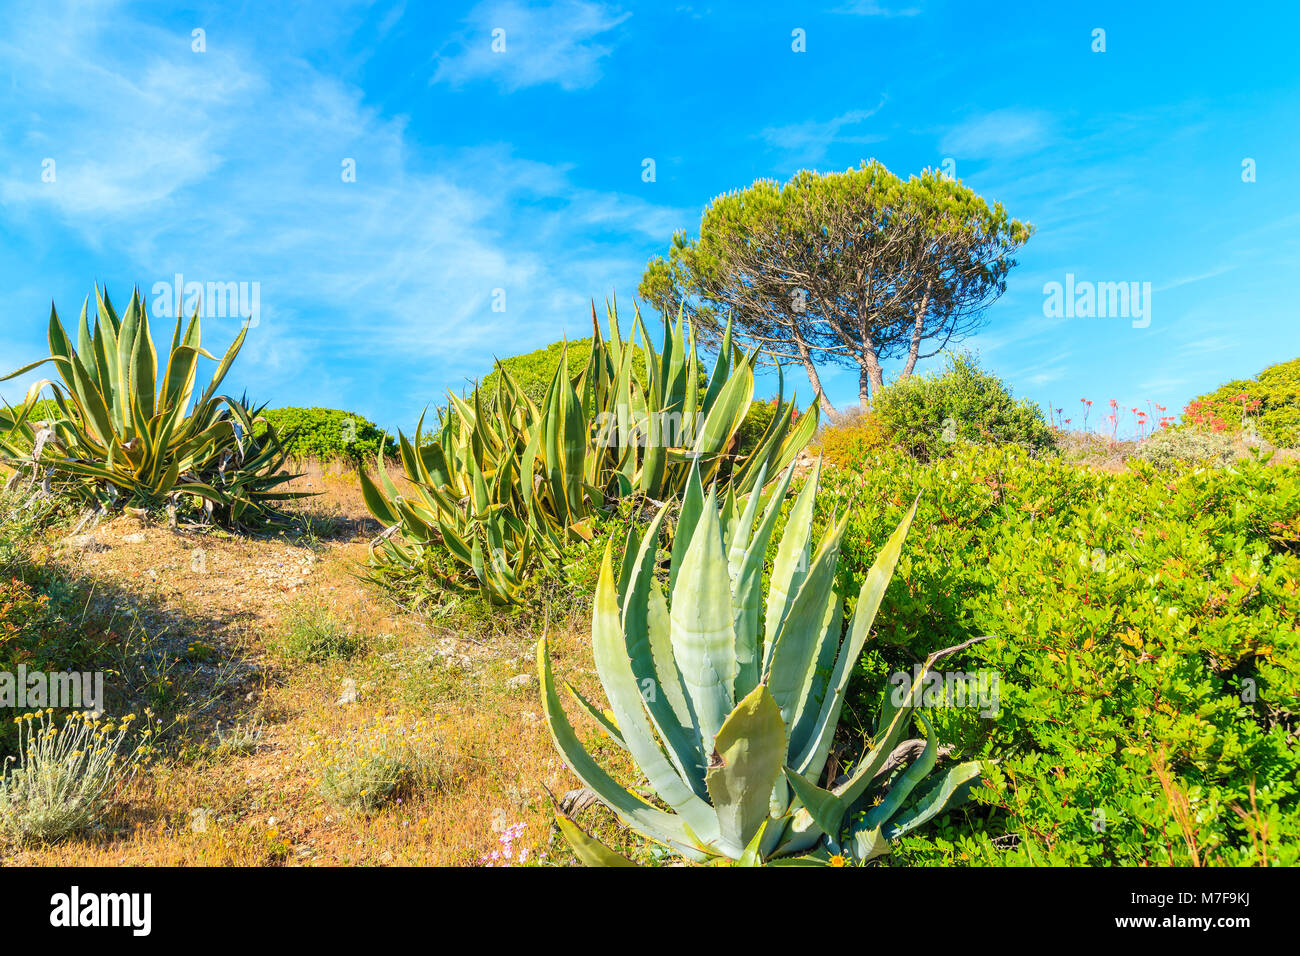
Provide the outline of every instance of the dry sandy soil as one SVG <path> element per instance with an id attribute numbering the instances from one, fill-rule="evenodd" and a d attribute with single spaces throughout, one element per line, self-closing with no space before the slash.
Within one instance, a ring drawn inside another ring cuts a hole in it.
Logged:
<path id="1" fill-rule="evenodd" d="M 264 538 L 172 529 L 122 517 L 93 529 L 88 539 L 50 541 L 46 555 L 88 577 L 118 605 L 129 627 L 175 655 L 187 698 L 156 757 L 143 767 L 96 831 L 53 847 L 3 847 L 5 862 L 32 865 L 476 865 L 500 848 L 509 827 L 515 852 L 527 847 L 529 862 L 571 860 L 552 826 L 551 798 L 579 785 L 556 753 L 541 717 L 534 663 L 535 627 L 466 635 L 429 616 L 409 613 L 361 577 L 376 527 L 364 510 L 355 477 L 314 471 L 298 485 L 321 494 L 304 505 L 316 533 Z M 373 808 L 328 798 L 321 788 L 327 766 L 343 751 L 385 745 L 408 740 L 431 758 L 437 773 Z M 585 626 L 580 622 L 551 630 L 557 670 L 591 697 L 598 692 Z M 285 648 L 292 620 L 334 620 L 356 652 L 323 660 L 304 659 Z M 592 748 L 617 763 L 619 758 L 588 719 L 572 715 Z M 583 822 L 617 844 L 625 841 L 598 807 L 582 814 Z"/>

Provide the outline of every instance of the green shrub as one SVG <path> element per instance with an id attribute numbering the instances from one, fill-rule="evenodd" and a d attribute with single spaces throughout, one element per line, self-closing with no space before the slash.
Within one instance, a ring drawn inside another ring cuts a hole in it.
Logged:
<path id="1" fill-rule="evenodd" d="M 363 642 L 346 622 L 325 608 L 301 607 L 292 610 L 287 619 L 284 630 L 279 640 L 279 646 L 285 655 L 293 659 L 313 663 L 323 663 L 331 660 L 351 658 L 360 650 Z"/>
<path id="2" fill-rule="evenodd" d="M 1217 432 L 1199 425 L 1189 425 L 1180 427 L 1160 429 L 1138 444 L 1137 457 L 1160 468 L 1167 469 L 1182 464 L 1191 464 L 1218 467 L 1231 463 L 1239 454 L 1239 443 L 1232 435 L 1225 432 Z"/>
<path id="3" fill-rule="evenodd" d="M 45 843 L 61 840 L 94 824 L 118 789 L 130 778 L 142 758 L 149 752 L 147 729 L 141 742 L 130 743 L 131 716 L 119 722 L 82 713 L 70 713 L 60 724 L 45 710 L 17 719 L 20 738 L 19 759 L 7 758 L 0 776 L 0 826 L 17 840 Z"/>
<path id="4" fill-rule="evenodd" d="M 1267 367 L 1253 379 L 1231 381 L 1188 404 L 1183 413 L 1184 423 L 1202 424 L 1211 429 L 1235 434 L 1252 428 L 1269 443 L 1279 448 L 1294 448 L 1300 445 L 1300 358 Z"/>
<path id="5" fill-rule="evenodd" d="M 528 353 L 500 359 L 500 365 L 505 367 L 522 391 L 536 403 L 541 403 L 545 398 L 559 364 L 560 356 L 566 345 L 563 340 Z M 592 348 L 592 338 L 567 341 L 567 363 L 570 379 L 574 379 L 584 371 L 590 360 Z M 485 408 L 494 408 L 499 372 L 495 363 L 492 370 L 481 382 L 479 392 Z M 644 385 L 647 381 L 644 355 L 636 354 L 633 360 L 633 377 Z"/>
<path id="6" fill-rule="evenodd" d="M 318 768 L 320 794 L 328 802 L 344 807 L 366 811 L 372 810 L 403 794 L 443 790 L 455 780 L 454 766 L 434 742 L 437 729 L 427 717 L 420 716 L 405 720 L 372 719 L 355 729 L 314 740 L 308 749 Z"/>
<path id="7" fill-rule="evenodd" d="M 893 862 L 917 864 L 1186 865 L 1196 859 L 1228 865 L 1300 863 L 1300 753 L 1294 741 L 1300 711 L 1300 467 L 1245 460 L 1233 469 L 1159 472 L 1141 461 L 1118 473 L 1070 466 L 1056 458 L 1035 459 L 1020 449 L 965 447 L 940 463 L 921 464 L 893 451 L 880 468 L 828 470 L 817 508 L 822 527 L 834 512 L 852 515 L 842 547 L 844 586 L 861 578 L 872 557 L 919 493 L 921 502 L 906 548 L 880 608 L 871 645 L 845 713 L 874 713 L 883 677 L 910 669 L 927 652 L 983 635 L 993 636 L 941 664 L 946 671 L 991 671 L 999 676 L 1000 708 L 991 719 L 970 708 L 935 708 L 930 713 L 940 739 L 955 742 L 951 760 L 996 759 L 973 807 L 950 815 L 930 835 L 904 838 Z M 849 508 L 859 501 L 884 502 L 886 507 Z"/>
<path id="8" fill-rule="evenodd" d="M 827 461 L 840 467 L 852 467 L 862 463 L 888 446 L 889 437 L 878 417 L 872 414 L 853 411 L 835 421 L 825 425 L 818 439 L 820 455 Z"/>
<path id="9" fill-rule="evenodd" d="M 1026 399 L 1017 400 L 999 378 L 980 369 L 974 358 L 968 355 L 949 355 L 946 372 L 900 379 L 878 391 L 872 402 L 872 410 L 889 434 L 892 443 L 920 461 L 929 461 L 949 453 L 962 441 L 980 444 L 1017 445 L 1039 452 L 1053 447 L 1055 438 L 1040 409 Z"/>
<path id="10" fill-rule="evenodd" d="M 372 460 L 379 453 L 381 440 L 386 455 L 396 455 L 396 441 L 385 437 L 377 425 L 356 414 L 335 409 L 286 407 L 264 410 L 261 415 L 280 437 L 284 447 L 290 456 L 298 460 L 313 459 L 323 462 L 341 461 L 359 465 L 364 460 Z M 266 426 L 259 426 L 257 433 L 264 431 Z"/>

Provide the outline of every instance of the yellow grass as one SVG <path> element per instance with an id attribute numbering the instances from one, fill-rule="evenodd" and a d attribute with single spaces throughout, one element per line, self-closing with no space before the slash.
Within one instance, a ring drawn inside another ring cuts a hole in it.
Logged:
<path id="1" fill-rule="evenodd" d="M 509 824 L 525 825 L 515 847 L 528 847 L 532 858 L 564 863 L 572 859 L 553 829 L 547 788 L 558 796 L 580 785 L 556 754 L 541 715 L 535 679 L 525 690 L 506 683 L 521 674 L 534 674 L 534 634 L 523 631 L 471 640 L 403 610 L 357 576 L 376 528 L 364 512 L 355 476 L 315 471 L 298 484 L 323 494 L 305 506 L 328 532 L 317 539 L 257 538 L 141 525 L 122 517 L 93 531 L 103 549 L 70 548 L 54 539 L 43 546 L 44 560 L 61 562 L 144 608 L 145 627 L 176 632 L 174 644 L 210 647 L 214 663 L 241 661 L 248 676 L 241 684 L 223 689 L 218 707 L 194 716 L 172 736 L 173 746 L 138 775 L 97 831 L 49 847 L 1 846 L 4 862 L 30 865 L 473 865 L 499 847 L 500 833 Z M 333 805 L 320 792 L 323 741 L 342 739 L 350 732 L 384 733 L 390 727 L 415 727 L 423 744 L 440 754 L 445 772 L 437 786 L 413 787 L 373 811 Z M 308 664 L 281 651 L 281 634 L 293 613 L 335 614 L 362 642 L 352 658 Z M 578 622 L 551 630 L 557 669 L 590 697 L 599 699 L 586 626 Z M 586 810 L 582 821 L 618 844 L 627 844 L 605 810 Z M 589 719 L 570 714 L 595 751 L 612 751 Z M 234 728 L 255 728 L 242 747 L 220 747 Z M 356 688 L 356 702 L 336 703 L 349 685 Z"/>

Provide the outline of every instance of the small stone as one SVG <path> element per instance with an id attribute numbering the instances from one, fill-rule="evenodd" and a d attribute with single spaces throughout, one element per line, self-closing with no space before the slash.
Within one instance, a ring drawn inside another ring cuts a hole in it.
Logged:
<path id="1" fill-rule="evenodd" d="M 121 540 L 127 544 L 141 544 L 146 542 L 146 536 L 142 533 L 131 533 L 123 536 Z"/>
<path id="2" fill-rule="evenodd" d="M 533 674 L 523 673 L 511 678 L 506 682 L 506 686 L 513 691 L 529 690 L 536 682 L 536 678 Z"/>
<path id="3" fill-rule="evenodd" d="M 207 832 L 208 824 L 212 817 L 212 812 L 209 808 L 200 807 L 190 811 L 190 827 L 193 832 L 198 833 L 202 833 Z"/>
<path id="4" fill-rule="evenodd" d="M 347 678 L 343 680 L 343 691 L 335 703 L 339 705 L 344 705 L 356 703 L 358 696 L 357 682 L 351 678 Z"/>

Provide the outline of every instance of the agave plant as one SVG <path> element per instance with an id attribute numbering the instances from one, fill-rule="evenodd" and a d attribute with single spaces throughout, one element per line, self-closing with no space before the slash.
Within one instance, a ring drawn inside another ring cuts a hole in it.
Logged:
<path id="1" fill-rule="evenodd" d="M 666 325 L 662 351 L 655 350 L 638 311 L 630 340 L 621 336 L 616 307 L 608 308 L 609 341 L 602 336 L 593 306 L 593 350 L 587 366 L 574 380 L 569 379 L 566 349 L 540 407 L 501 365 L 494 400 L 486 409 L 478 388 L 469 400 L 453 395 L 434 436 L 426 441 L 423 415 L 412 439 L 399 432 L 401 462 L 409 493 L 401 494 L 379 457 L 376 482 L 363 472 L 360 480 L 368 509 L 387 529 L 373 549 L 378 565 L 436 573 L 429 551 L 445 553 L 469 571 L 484 595 L 497 602 L 512 602 L 533 564 L 556 561 L 566 541 L 590 537 L 592 515 L 635 493 L 657 501 L 680 494 L 692 469 L 706 480 L 720 479 L 741 494 L 755 487 L 761 470 L 773 475 L 790 463 L 815 432 L 819 420 L 815 403 L 798 418 L 795 403 L 782 401 L 754 451 L 741 459 L 729 453 L 753 398 L 756 354 L 744 355 L 726 339 L 704 390 L 698 387 L 700 376 L 694 340 L 679 322 Z M 638 348 L 645 359 L 646 382 L 635 376 L 633 360 Z"/>
<path id="2" fill-rule="evenodd" d="M 199 356 L 216 359 L 201 346 L 199 309 L 184 328 L 178 316 L 162 377 L 143 302 L 135 289 L 124 316 L 119 317 L 106 294 L 95 288 L 97 308 L 92 330 L 84 303 L 75 346 L 52 305 L 48 334 L 51 355 L 1 378 L 1 382 L 51 362 L 62 381 L 42 380 L 32 385 L 22 406 L 0 413 L 5 455 L 18 468 L 60 479 L 106 505 L 175 505 L 187 495 L 199 500 L 207 514 L 233 523 L 276 515 L 274 503 L 304 495 L 277 489 L 293 477 L 282 470 L 287 457 L 272 429 L 254 438 L 259 410 L 216 392 L 244 342 L 247 329 L 243 329 L 220 361 L 208 388 L 194 401 Z M 41 401 L 41 394 L 48 388 L 53 403 Z"/>
<path id="3" fill-rule="evenodd" d="M 861 588 L 847 635 L 842 638 L 842 598 L 833 585 L 845 519 L 833 526 L 813 552 L 810 535 L 819 474 L 815 467 L 795 501 L 775 556 L 765 601 L 761 592 L 764 558 L 791 475 L 789 469 L 766 499 L 758 490 L 741 499 L 729 492 L 719 508 L 716 487 L 705 497 L 695 472 L 686 491 L 670 557 L 667 591 L 655 573 L 662 509 L 642 536 L 631 532 L 618 574 L 607 549 L 593 608 L 593 654 L 610 707 L 606 713 L 569 687 L 577 703 L 632 757 L 666 810 L 621 787 L 584 749 L 558 698 L 545 636 L 537 648 L 544 711 L 556 745 L 570 768 L 625 824 L 692 861 L 729 860 L 752 864 L 788 857 L 814 860 L 841 853 L 864 861 L 887 851 L 890 841 L 919 826 L 963 796 L 980 772 L 976 761 L 935 773 L 939 744 L 919 703 L 919 688 L 936 656 L 932 654 L 899 704 L 888 695 L 870 746 L 844 778 L 823 782 L 849 676 L 864 646 L 914 515 L 915 503 L 881 551 Z M 559 823 L 582 861 L 602 864 L 626 862 L 562 817 Z M 903 742 L 913 716 L 926 729 L 926 738 Z"/>

